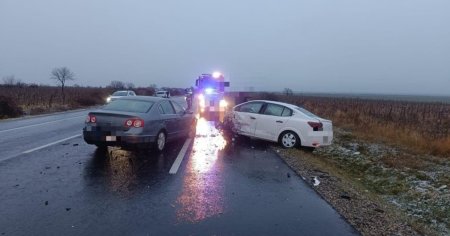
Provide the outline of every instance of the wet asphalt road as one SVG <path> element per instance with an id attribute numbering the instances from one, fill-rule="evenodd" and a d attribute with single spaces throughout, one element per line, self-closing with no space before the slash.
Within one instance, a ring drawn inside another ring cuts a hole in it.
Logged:
<path id="1" fill-rule="evenodd" d="M 0 235 L 7 235 L 354 235 L 358 233 L 347 223 L 273 152 L 266 148 L 267 143 L 240 137 L 234 142 L 223 136 L 208 122 L 201 120 L 197 127 L 197 134 L 193 138 L 176 175 L 168 173 L 186 140 L 182 140 L 169 144 L 165 152 L 158 154 L 151 152 L 134 152 L 111 148 L 104 150 L 85 144 L 81 136 L 72 137 L 81 132 L 86 111 L 74 112 L 28 119 L 0 122 Z"/>

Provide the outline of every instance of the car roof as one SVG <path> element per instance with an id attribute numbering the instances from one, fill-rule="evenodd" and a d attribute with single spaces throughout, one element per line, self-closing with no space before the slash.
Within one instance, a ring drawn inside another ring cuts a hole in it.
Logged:
<path id="1" fill-rule="evenodd" d="M 298 107 L 299 106 L 287 103 L 275 101 L 269 100 L 252 100 L 247 102 L 260 102 L 271 103 L 279 105 L 285 106 L 289 108 L 294 109 Z"/>

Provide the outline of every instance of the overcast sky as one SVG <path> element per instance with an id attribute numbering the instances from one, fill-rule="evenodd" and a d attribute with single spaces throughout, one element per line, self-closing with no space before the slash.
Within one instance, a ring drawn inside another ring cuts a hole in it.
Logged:
<path id="1" fill-rule="evenodd" d="M 193 84 L 197 75 L 218 70 L 222 71 L 236 89 L 247 89 L 280 91 L 287 86 L 295 91 L 414 94 L 433 94 L 450 95 L 450 0 L 308 0 L 222 0 L 157 1 L 139 0 L 116 1 L 108 0 L 0 0 L 0 77 L 13 75 L 25 82 L 53 84 L 49 79 L 51 68 L 67 65 L 76 75 L 76 83 L 81 85 L 104 86 L 115 80 L 120 80 L 140 86 L 155 84 L 162 86 L 187 87 Z"/>

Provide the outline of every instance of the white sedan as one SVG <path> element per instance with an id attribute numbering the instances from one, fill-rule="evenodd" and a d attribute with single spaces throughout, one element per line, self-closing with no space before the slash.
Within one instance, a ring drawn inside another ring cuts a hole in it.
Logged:
<path id="1" fill-rule="evenodd" d="M 323 119 L 301 107 L 295 105 L 273 101 L 261 100 L 254 100 L 235 106 L 232 111 L 231 116 L 235 132 L 241 135 L 248 136 L 271 141 L 278 142 L 285 148 L 290 148 L 298 146 L 315 147 L 330 145 L 333 138 L 332 121 Z"/>

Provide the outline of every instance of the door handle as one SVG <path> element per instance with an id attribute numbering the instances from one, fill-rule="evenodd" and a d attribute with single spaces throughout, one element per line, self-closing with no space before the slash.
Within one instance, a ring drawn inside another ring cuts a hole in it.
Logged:
<path id="1" fill-rule="evenodd" d="M 250 116 L 250 120 L 251 119 L 255 120 L 256 118 L 252 116 Z"/>
<path id="2" fill-rule="evenodd" d="M 283 123 L 283 121 L 278 120 L 275 122 L 279 123 Z"/>

